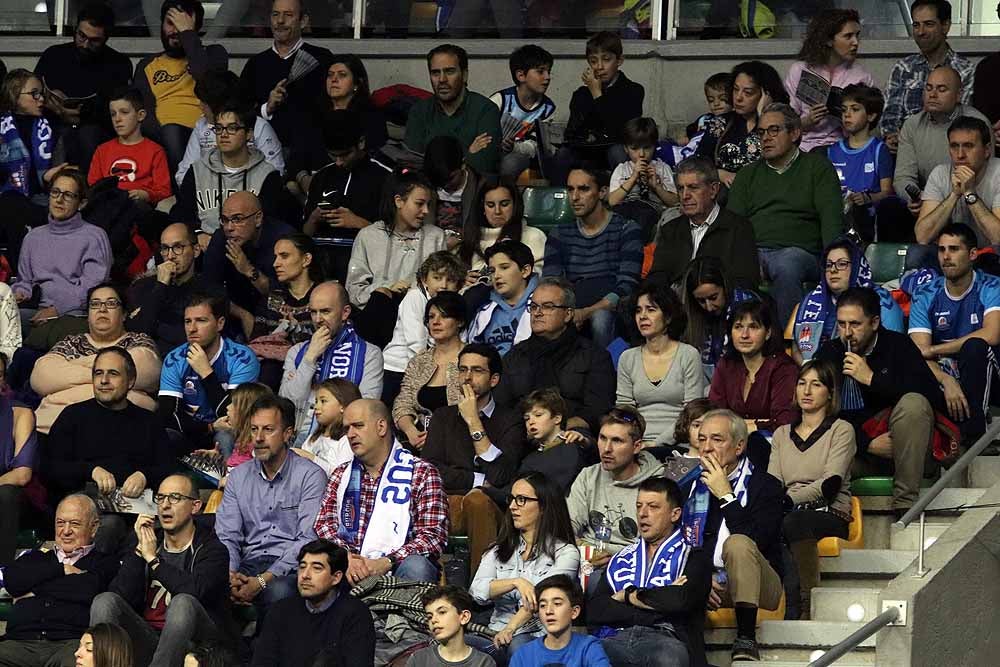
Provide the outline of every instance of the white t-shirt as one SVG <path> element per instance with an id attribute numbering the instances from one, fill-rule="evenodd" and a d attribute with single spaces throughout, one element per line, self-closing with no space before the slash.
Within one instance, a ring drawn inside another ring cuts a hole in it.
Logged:
<path id="1" fill-rule="evenodd" d="M 991 157 L 988 161 L 983 174 L 975 186 L 975 191 L 983 203 L 991 210 L 1000 209 L 1000 159 Z M 951 184 L 952 164 L 946 163 L 937 166 L 931 171 L 923 191 L 923 199 L 937 202 L 944 201 L 951 192 Z M 951 221 L 965 223 L 975 230 L 980 247 L 985 247 L 991 245 L 979 227 L 963 197 L 959 197 L 951 215 Z"/>
<path id="2" fill-rule="evenodd" d="M 629 202 L 639 200 L 646 201 L 655 208 L 661 211 L 666 208 L 666 203 L 661 201 L 652 188 L 644 187 L 638 182 L 626 196 L 623 202 Z M 609 191 L 613 192 L 618 189 L 631 177 L 635 170 L 634 162 L 627 161 L 619 164 L 615 169 L 611 177 Z M 676 188 L 670 167 L 663 160 L 655 159 L 650 161 L 663 186 L 667 191 L 676 193 Z"/>

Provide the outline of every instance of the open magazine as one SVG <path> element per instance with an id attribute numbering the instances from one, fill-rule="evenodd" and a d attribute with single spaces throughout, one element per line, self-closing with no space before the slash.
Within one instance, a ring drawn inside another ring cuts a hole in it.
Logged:
<path id="1" fill-rule="evenodd" d="M 82 97 L 72 97 L 50 88 L 43 78 L 43 88 L 47 99 L 51 98 L 55 100 L 63 107 L 67 109 L 75 109 L 83 107 L 85 104 L 96 102 L 97 98 L 96 93 Z"/>
<path id="2" fill-rule="evenodd" d="M 180 462 L 195 472 L 206 482 L 217 488 L 221 479 L 225 476 L 227 469 L 225 461 L 221 456 L 213 456 L 209 454 L 192 453 L 184 456 Z"/>
<path id="3" fill-rule="evenodd" d="M 117 513 L 157 515 L 157 507 L 153 499 L 153 491 L 147 488 L 138 498 L 126 498 L 118 487 L 111 492 L 107 494 L 99 494 L 94 498 L 100 513 Z"/>
<path id="4" fill-rule="evenodd" d="M 842 103 L 843 89 L 832 85 L 823 77 L 809 70 L 803 70 L 795 93 L 796 98 L 803 102 L 807 108 L 825 104 L 832 115 L 840 116 L 842 109 Z"/>

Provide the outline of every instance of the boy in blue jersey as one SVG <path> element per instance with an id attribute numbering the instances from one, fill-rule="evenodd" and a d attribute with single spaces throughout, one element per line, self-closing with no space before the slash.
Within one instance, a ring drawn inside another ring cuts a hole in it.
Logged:
<path id="1" fill-rule="evenodd" d="M 563 667 L 610 667 L 610 662 L 598 638 L 589 635 L 574 633 L 572 629 L 573 622 L 580 616 L 583 600 L 583 594 L 578 583 L 566 574 L 551 576 L 539 582 L 535 587 L 535 595 L 538 601 L 538 616 L 546 631 L 546 635 L 522 646 L 513 656 L 509 667 L 530 667 L 556 665 Z"/>
<path id="2" fill-rule="evenodd" d="M 875 224 L 876 204 L 893 194 L 893 159 L 890 151 L 883 140 L 873 135 L 884 108 L 883 94 L 876 88 L 861 84 L 853 84 L 844 89 L 842 121 L 846 138 L 828 147 L 828 156 L 837 172 L 846 204 L 850 203 L 853 222 L 856 229 L 867 242 L 875 238 Z"/>
<path id="3" fill-rule="evenodd" d="M 489 99 L 499 107 L 501 114 L 502 144 L 501 175 L 516 178 L 537 159 L 540 164 L 544 154 L 544 145 L 540 123 L 553 115 L 556 107 L 553 101 L 545 94 L 550 83 L 553 57 L 548 51 L 536 45 L 530 44 L 517 48 L 509 57 L 509 66 L 514 85 L 496 92 Z"/>
<path id="4" fill-rule="evenodd" d="M 187 452 L 197 449 L 214 449 L 215 443 L 214 422 L 227 413 L 231 390 L 243 383 L 256 381 L 259 373 L 259 363 L 255 354 L 247 347 L 221 337 L 229 302 L 222 296 L 195 294 L 190 299 L 184 313 L 184 324 L 187 342 L 168 353 L 163 361 L 159 394 L 159 410 L 165 418 L 169 429 L 178 431 L 188 441 Z M 223 451 L 224 456 L 228 457 L 229 452 Z"/>
<path id="5" fill-rule="evenodd" d="M 945 226 L 938 237 L 938 258 L 944 275 L 919 288 L 912 299 L 908 334 L 919 348 L 943 390 L 948 412 L 952 419 L 959 423 L 965 443 L 970 445 L 985 432 L 991 382 L 997 378 L 998 369 L 996 348 L 1000 343 L 1000 278 L 973 269 L 978 250 L 975 232 L 966 224 L 952 223 Z"/>

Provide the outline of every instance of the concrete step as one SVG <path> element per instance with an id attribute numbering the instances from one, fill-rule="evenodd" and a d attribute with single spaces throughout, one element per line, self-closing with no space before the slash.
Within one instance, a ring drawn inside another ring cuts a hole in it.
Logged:
<path id="1" fill-rule="evenodd" d="M 967 470 L 968 486 L 975 488 L 989 488 L 1000 481 L 1000 457 L 996 456 L 979 456 L 972 462 Z"/>
<path id="2" fill-rule="evenodd" d="M 784 662 L 791 664 L 807 664 L 816 650 L 828 649 L 861 627 L 864 623 L 805 621 L 764 621 L 757 630 L 757 640 L 762 662 L 768 665 Z M 746 663 L 732 663 L 730 656 L 731 646 L 736 634 L 735 629 L 719 629 L 706 632 L 705 639 L 709 663 L 721 667 Z M 870 637 L 855 651 L 844 657 L 843 661 L 836 664 L 866 666 L 875 665 L 875 637 Z"/>
<path id="3" fill-rule="evenodd" d="M 945 488 L 935 499 L 927 509 L 928 514 L 946 514 L 950 512 L 941 512 L 941 508 L 950 508 L 966 504 L 974 504 L 985 492 L 987 488 Z M 875 514 L 892 514 L 892 498 L 888 496 L 863 496 L 861 500 L 863 512 Z M 920 496 L 925 496 L 929 489 L 925 488 L 920 490 Z"/>
<path id="4" fill-rule="evenodd" d="M 920 523 L 912 523 L 902 530 L 893 530 L 890 539 L 890 548 L 894 550 L 917 551 L 919 547 Z M 929 548 L 949 528 L 951 524 L 939 523 L 925 523 L 924 540 L 924 549 Z"/>
<path id="5" fill-rule="evenodd" d="M 846 588 L 883 588 L 916 558 L 916 552 L 885 549 L 866 549 L 862 550 L 842 550 L 840 556 L 820 559 L 821 587 Z"/>
<path id="6" fill-rule="evenodd" d="M 732 667 L 749 667 L 753 666 L 760 667 L 762 663 L 769 667 L 807 667 L 811 662 L 810 657 L 800 660 L 770 660 L 762 657 L 762 662 L 744 661 L 739 661 L 731 663 Z M 869 667 L 874 664 L 874 653 L 870 659 L 866 659 L 858 654 L 850 654 L 833 663 L 838 667 Z"/>
<path id="7" fill-rule="evenodd" d="M 706 655 L 709 664 L 718 667 L 807 667 L 816 653 L 822 649 L 811 650 L 803 649 L 781 649 L 774 652 L 782 655 L 771 655 L 769 651 L 761 651 L 761 662 L 741 661 L 731 662 L 729 650 L 708 651 Z M 863 650 L 853 652 L 843 657 L 834 664 L 838 667 L 871 667 L 875 665 L 875 650 Z"/>
<path id="8" fill-rule="evenodd" d="M 820 587 L 813 589 L 811 601 L 811 618 L 816 621 L 842 622 L 846 621 L 866 623 L 875 617 L 880 613 L 879 595 L 882 589 L 875 587 L 866 588 L 858 587 L 836 588 L 832 587 Z"/>

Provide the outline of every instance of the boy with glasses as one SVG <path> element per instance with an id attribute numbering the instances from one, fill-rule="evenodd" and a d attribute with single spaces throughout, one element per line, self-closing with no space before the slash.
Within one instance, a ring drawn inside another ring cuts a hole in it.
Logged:
<path id="1" fill-rule="evenodd" d="M 139 514 L 134 525 L 134 533 L 118 573 L 112 581 L 108 591 L 97 596 L 91 605 L 91 624 L 110 622 L 122 626 L 132 639 L 137 664 L 168 667 L 182 663 L 189 643 L 212 638 L 224 625 L 227 611 L 228 553 L 212 529 L 194 521 L 202 506 L 193 480 L 183 475 L 172 475 L 164 479 L 154 497 L 157 507 L 157 517 Z"/>

